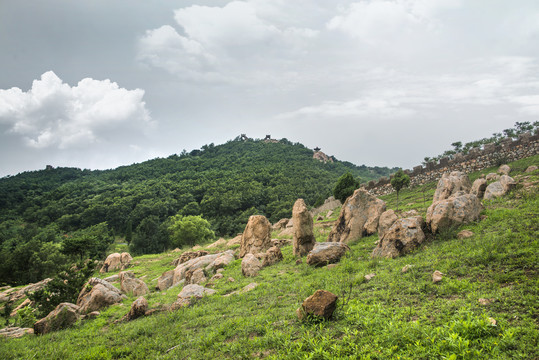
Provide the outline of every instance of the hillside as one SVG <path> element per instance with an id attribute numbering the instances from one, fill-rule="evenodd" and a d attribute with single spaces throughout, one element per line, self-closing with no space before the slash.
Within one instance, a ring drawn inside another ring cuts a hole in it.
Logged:
<path id="1" fill-rule="evenodd" d="M 512 175 L 518 182 L 517 188 L 504 197 L 484 202 L 483 220 L 444 231 L 410 254 L 393 259 L 370 258 L 377 235 L 365 237 L 349 244 L 351 249 L 336 266 L 315 268 L 303 263 L 297 264 L 290 245 L 282 247 L 283 261 L 265 268 L 254 278 L 245 278 L 241 272 L 241 259 L 236 260 L 225 268 L 222 279 L 214 281 L 215 294 L 196 301 L 192 306 L 173 311 L 164 311 L 129 322 L 115 322 L 126 314 L 135 297 L 131 297 L 101 312 L 97 318 L 79 322 L 72 328 L 41 336 L 26 336 L 20 339 L 0 340 L 0 357 L 7 359 L 29 358 L 102 359 L 205 359 L 212 358 L 235 359 L 265 358 L 270 359 L 537 359 L 539 355 L 538 281 L 539 269 L 538 244 L 539 222 L 539 172 L 523 173 L 527 166 L 539 164 L 539 155 L 512 163 Z M 339 295 L 338 307 L 330 321 L 299 321 L 295 311 L 304 299 L 318 289 L 324 289 Z M 171 262 L 179 253 L 167 253 L 135 257 L 132 271 L 153 289 L 162 273 L 171 269 Z M 414 210 L 423 215 L 431 203 L 436 183 L 432 182 L 416 188 L 402 190 L 400 194 L 400 211 Z M 159 309 L 175 301 L 180 288 L 173 287 L 163 292 L 152 292 L 147 298 L 151 309 Z M 337 218 L 336 212 L 331 218 L 315 222 L 317 241 L 326 241 L 331 223 Z M 252 291 L 225 297 L 255 281 L 259 285 Z M 395 209 L 396 195 L 381 196 L 389 208 Z M 462 229 L 472 230 L 474 236 L 459 240 L 456 235 Z M 440 283 L 434 284 L 431 276 L 436 269 L 445 275 Z M 364 276 L 372 273 L 376 275 L 368 281 Z M 400 270 L 406 265 L 411 265 L 406 273 Z M 470 177 L 473 181 L 480 173 L 472 173 Z M 207 250 L 215 253 L 227 247 Z M 480 172 L 496 172 L 495 167 Z"/>
<path id="2" fill-rule="evenodd" d="M 290 215 L 293 202 L 300 196 L 312 207 L 329 196 L 338 178 L 347 171 L 365 181 L 389 175 L 394 169 L 361 166 L 339 161 L 324 163 L 313 159 L 313 151 L 298 143 L 294 144 L 285 139 L 274 142 L 235 139 L 222 145 L 204 145 L 202 149 L 105 171 L 94 171 L 69 168 L 58 168 L 26 173 L 0 179 L 0 283 L 21 284 L 36 281 L 56 273 L 59 264 L 68 262 L 64 244 L 67 239 L 79 244 L 87 243 L 89 237 L 102 239 L 102 243 L 95 242 L 78 250 L 81 254 L 100 258 L 114 237 L 123 237 L 128 233 L 139 239 L 135 253 L 153 253 L 168 249 L 166 222 L 172 215 L 200 215 L 209 221 L 216 235 L 234 235 L 242 231 L 249 216 L 253 214 L 263 214 L 273 222 Z"/>

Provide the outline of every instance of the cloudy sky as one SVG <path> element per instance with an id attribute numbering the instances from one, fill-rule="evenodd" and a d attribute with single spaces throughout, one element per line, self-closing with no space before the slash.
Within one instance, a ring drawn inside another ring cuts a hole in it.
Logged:
<path id="1" fill-rule="evenodd" d="M 42 168 L 46 165 L 106 169 L 191 150 L 212 142 L 218 145 L 242 133 L 262 139 L 266 134 L 320 148 L 328 154 L 358 164 L 409 168 L 448 149 L 453 141 L 472 141 L 513 126 L 516 121 L 537 121 L 539 117 L 539 3 L 535 0 L 333 0 L 138 1 L 128 0 L 44 0 L 38 1 L 0 0 L 0 176 Z"/>

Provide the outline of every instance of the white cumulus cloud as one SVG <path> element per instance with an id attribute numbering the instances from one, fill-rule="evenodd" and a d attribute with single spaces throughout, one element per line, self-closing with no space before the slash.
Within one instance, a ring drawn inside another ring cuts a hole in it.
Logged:
<path id="1" fill-rule="evenodd" d="M 77 85 L 72 87 L 64 82 L 51 70 L 41 75 L 41 79 L 33 81 L 31 89 L 25 92 L 18 88 L 0 90 L 0 123 L 7 124 L 11 132 L 21 135 L 29 146 L 37 148 L 56 147 L 60 149 L 80 147 L 100 141 L 100 135 L 108 131 L 122 127 L 139 128 L 148 126 L 151 121 L 149 113 L 143 100 L 144 91 L 140 89 L 128 90 L 109 80 L 96 80 L 89 78 L 82 79 Z"/>

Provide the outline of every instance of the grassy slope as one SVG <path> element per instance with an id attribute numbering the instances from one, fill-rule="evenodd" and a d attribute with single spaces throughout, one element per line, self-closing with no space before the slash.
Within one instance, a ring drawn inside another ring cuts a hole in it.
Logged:
<path id="1" fill-rule="evenodd" d="M 537 170 L 527 181 L 537 182 L 531 191 L 519 188 L 505 198 L 485 203 L 485 220 L 445 232 L 412 254 L 396 259 L 369 259 L 377 236 L 363 238 L 351 245 L 351 252 L 333 269 L 311 267 L 304 263 L 296 266 L 290 245 L 283 248 L 284 260 L 279 264 L 263 269 L 257 278 L 244 278 L 241 274 L 241 259 L 226 268 L 225 277 L 215 283 L 216 295 L 202 299 L 192 307 L 118 324 L 112 323 L 128 311 L 132 298 L 102 312 L 100 317 L 80 323 L 70 329 L 39 337 L 29 336 L 14 340 L 0 340 L 0 359 L 31 358 L 41 359 L 60 358 L 112 359 L 121 358 L 146 359 L 270 358 L 283 359 L 482 359 L 539 359 L 538 302 L 539 284 L 538 269 L 539 200 L 537 186 L 539 175 Z M 331 322 L 298 322 L 295 312 L 303 300 L 320 288 L 339 294 L 340 302 Z M 170 253 L 135 258 L 136 266 L 132 269 L 152 287 L 162 272 L 171 269 L 170 262 L 177 254 Z M 425 201 L 422 189 L 404 190 L 400 195 L 401 209 L 408 210 L 414 208 L 422 212 L 430 205 L 435 184 L 427 184 L 424 189 Z M 151 307 L 172 303 L 180 289 L 173 288 L 164 293 L 153 293 L 147 297 Z M 221 297 L 254 281 L 261 284 L 248 294 Z M 539 156 L 511 164 L 517 175 L 529 164 L 539 164 Z M 465 240 L 456 239 L 456 232 L 464 228 L 472 230 L 476 236 Z M 435 269 L 446 274 L 441 283 L 434 285 L 430 276 Z M 384 197 L 391 209 L 395 207 L 395 195 Z M 480 305 L 479 298 L 495 299 L 490 305 Z M 324 242 L 327 231 L 318 230 L 317 239 Z M 414 265 L 409 272 L 402 273 L 401 268 L 407 264 Z M 365 281 L 363 275 L 377 273 L 371 281 Z M 497 326 L 491 325 L 489 317 L 496 320 Z M 228 277 L 234 277 L 236 282 L 227 282 Z"/>

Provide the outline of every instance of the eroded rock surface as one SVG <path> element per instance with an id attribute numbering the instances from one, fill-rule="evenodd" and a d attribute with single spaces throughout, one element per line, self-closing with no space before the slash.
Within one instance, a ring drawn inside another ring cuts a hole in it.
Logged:
<path id="1" fill-rule="evenodd" d="M 482 204 L 475 194 L 467 194 L 462 192 L 458 192 L 447 199 L 435 202 L 427 209 L 426 221 L 433 233 L 435 233 L 442 229 L 472 222 L 478 220 L 482 209 Z"/>
<path id="2" fill-rule="evenodd" d="M 466 173 L 458 171 L 454 171 L 449 173 L 444 173 L 440 179 L 437 185 L 433 199 L 433 202 L 435 202 L 447 199 L 458 192 L 462 192 L 469 193 L 472 185 Z"/>
<path id="3" fill-rule="evenodd" d="M 135 296 L 139 296 L 144 295 L 149 293 L 148 287 L 143 280 L 137 279 L 132 271 L 124 271 L 119 273 L 119 277 L 121 286 L 121 291 L 126 294 L 131 294 Z"/>
<path id="4" fill-rule="evenodd" d="M 111 305 L 122 301 L 126 296 L 122 294 L 120 290 L 119 290 L 111 284 L 103 280 L 96 278 L 91 278 L 83 287 L 77 299 L 77 305 L 80 306 L 80 313 L 84 314 L 102 309 Z"/>
<path id="5" fill-rule="evenodd" d="M 34 332 L 36 335 L 40 335 L 59 330 L 64 329 L 73 325 L 80 317 L 79 311 L 80 307 L 74 304 L 70 303 L 60 303 L 53 311 L 48 314 L 45 318 L 41 319 L 34 324 Z"/>
<path id="6" fill-rule="evenodd" d="M 271 236 L 272 226 L 265 216 L 259 215 L 254 215 L 250 217 L 242 236 L 239 258 L 243 258 L 248 253 L 254 254 L 266 251 L 271 247 Z"/>
<path id="7" fill-rule="evenodd" d="M 336 308 L 336 304 L 338 297 L 334 294 L 328 291 L 324 290 L 317 290 L 314 294 L 305 299 L 300 309 L 297 310 L 297 314 L 300 320 L 304 319 L 306 315 L 307 316 L 314 316 L 322 318 L 327 320 L 330 319 L 333 313 Z"/>
<path id="8" fill-rule="evenodd" d="M 101 273 L 105 273 L 111 271 L 121 270 L 125 270 L 130 264 L 133 259 L 129 253 L 124 252 L 122 253 L 114 253 L 109 255 L 106 259 L 100 271 Z"/>
<path id="9" fill-rule="evenodd" d="M 307 264 L 318 267 L 333 263 L 338 262 L 341 258 L 350 248 L 344 243 L 325 242 L 323 243 L 316 243 L 315 247 L 309 253 L 307 257 Z"/>
<path id="10" fill-rule="evenodd" d="M 379 257 L 394 258 L 406 254 L 420 246 L 425 240 L 425 235 L 423 231 L 424 221 L 421 216 L 397 219 L 383 235 L 378 243 L 377 247 L 373 250 L 372 257 Z"/>

